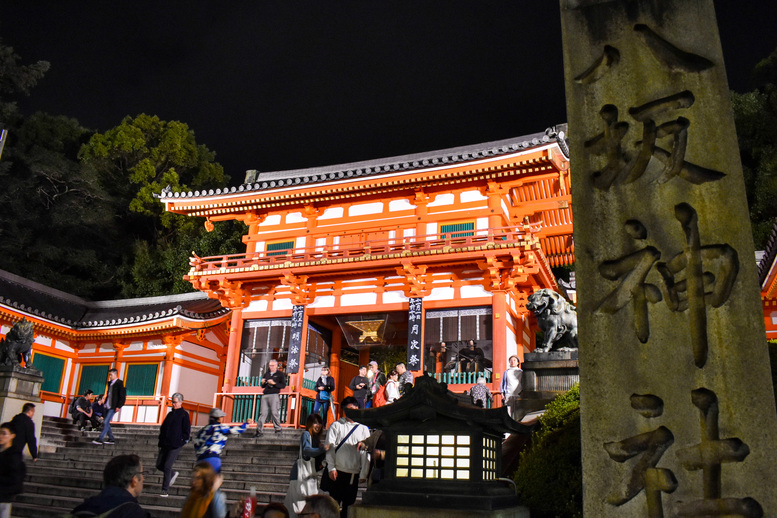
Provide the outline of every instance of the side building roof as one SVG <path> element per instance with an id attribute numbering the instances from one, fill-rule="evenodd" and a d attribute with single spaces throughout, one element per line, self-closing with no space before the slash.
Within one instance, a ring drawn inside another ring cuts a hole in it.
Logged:
<path id="1" fill-rule="evenodd" d="M 0 311 L 5 309 L 75 330 L 94 330 L 111 327 L 144 324 L 163 319 L 168 320 L 176 316 L 194 320 L 204 321 L 223 317 L 229 313 L 217 300 L 209 299 L 206 294 L 201 292 L 155 297 L 100 301 L 90 301 L 41 284 L 0 269 Z"/>

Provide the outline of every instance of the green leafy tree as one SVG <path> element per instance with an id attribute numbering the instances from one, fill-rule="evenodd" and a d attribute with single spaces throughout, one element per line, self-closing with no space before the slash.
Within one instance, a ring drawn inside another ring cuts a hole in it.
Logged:
<path id="1" fill-rule="evenodd" d="M 215 159 L 215 154 L 203 145 L 197 144 L 194 133 L 182 122 L 161 120 L 157 117 L 141 114 L 134 118 L 128 116 L 117 126 L 103 133 L 94 134 L 78 154 L 85 165 L 95 172 L 108 196 L 112 198 L 117 209 L 116 217 L 122 229 L 133 241 L 131 258 L 120 272 L 119 283 L 124 297 L 159 295 L 192 291 L 191 286 L 180 278 L 188 271 L 188 258 L 193 250 L 202 256 L 239 252 L 244 226 L 240 223 L 221 223 L 213 233 L 207 233 L 201 219 L 165 212 L 163 205 L 153 196 L 169 185 L 173 191 L 204 190 L 225 187 L 229 178 Z"/>
<path id="2" fill-rule="evenodd" d="M 532 435 L 530 448 L 521 453 L 519 466 L 514 476 L 517 491 L 522 503 L 530 508 L 532 517 L 543 518 L 552 518 L 556 517 L 573 518 L 582 517 L 582 470 L 580 433 L 579 386 L 575 385 L 567 392 L 558 396 L 547 405 L 545 414 L 540 418 L 540 428 Z"/>
<path id="3" fill-rule="evenodd" d="M 754 239 L 756 248 L 760 250 L 764 248 L 777 216 L 777 140 L 777 48 L 772 54 L 757 65 L 754 75 L 758 87 L 753 91 L 743 94 L 732 92 L 732 102 L 742 162 Z"/>
<path id="4" fill-rule="evenodd" d="M 12 47 L 3 44 L 0 39 L 0 127 L 4 124 L 9 125 L 12 119 L 17 116 L 15 98 L 20 94 L 29 95 L 30 91 L 44 75 L 49 68 L 50 64 L 43 60 L 27 66 L 20 63 L 21 58 L 17 55 Z"/>
<path id="5" fill-rule="evenodd" d="M 83 170 L 77 158 L 78 151 L 92 134 L 74 119 L 38 113 L 28 118 L 20 118 L 11 130 L 0 170 L 0 181 L 4 187 L 0 192 L 0 268 L 70 293 L 90 298 L 100 298 L 115 294 L 115 265 L 121 262 L 121 235 L 112 218 L 112 207 L 96 177 Z"/>

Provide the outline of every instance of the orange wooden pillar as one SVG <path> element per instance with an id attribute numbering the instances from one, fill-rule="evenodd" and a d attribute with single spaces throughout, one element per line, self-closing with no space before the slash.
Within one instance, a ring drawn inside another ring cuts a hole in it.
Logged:
<path id="1" fill-rule="evenodd" d="M 506 294 L 503 290 L 492 291 L 492 348 L 493 374 L 491 387 L 493 391 L 498 392 L 501 386 L 502 376 L 507 366 L 506 349 L 507 341 L 507 313 Z M 501 395 L 497 395 L 497 397 L 501 403 Z"/>
<path id="2" fill-rule="evenodd" d="M 341 401 L 343 397 L 343 383 L 340 379 L 340 356 L 343 336 L 339 330 L 334 330 L 332 334 L 332 341 L 330 353 L 330 374 L 336 382 L 334 394 L 333 392 L 332 396 L 331 404 L 334 408 L 335 401 Z M 331 415 L 332 411 L 330 409 L 329 414 Z M 337 415 L 336 410 L 334 415 Z"/>
<path id="3" fill-rule="evenodd" d="M 165 352 L 165 356 L 162 362 L 162 383 L 160 389 L 160 400 L 158 420 L 158 424 L 162 423 L 166 415 L 167 403 L 167 398 L 171 396 L 170 391 L 170 386 L 174 361 L 175 349 L 182 341 L 182 336 L 163 335 L 162 342 L 166 347 Z"/>
<path id="4" fill-rule="evenodd" d="M 224 381 L 221 392 L 224 393 L 231 393 L 235 385 L 238 372 L 242 334 L 242 309 L 232 309 L 232 311 L 229 340 L 224 377 Z M 233 400 L 229 397 L 222 405 L 227 416 L 231 416 L 233 405 Z"/>

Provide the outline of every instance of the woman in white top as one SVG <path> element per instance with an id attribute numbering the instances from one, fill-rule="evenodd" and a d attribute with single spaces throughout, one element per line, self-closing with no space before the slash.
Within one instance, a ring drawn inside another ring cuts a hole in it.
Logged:
<path id="1" fill-rule="evenodd" d="M 385 392 L 386 400 L 386 404 L 390 404 L 399 399 L 400 395 L 398 377 L 400 376 L 396 370 L 392 370 L 389 374 L 389 378 L 386 384 Z"/>

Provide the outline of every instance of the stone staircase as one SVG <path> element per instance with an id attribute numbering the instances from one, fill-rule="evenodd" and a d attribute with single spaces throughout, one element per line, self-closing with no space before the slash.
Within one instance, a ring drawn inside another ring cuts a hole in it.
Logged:
<path id="1" fill-rule="evenodd" d="M 69 419 L 44 417 L 41 432 L 41 453 L 38 462 L 27 461 L 28 471 L 25 483 L 25 491 L 13 505 L 12 517 L 52 518 L 67 513 L 89 496 L 96 495 L 102 488 L 102 471 L 108 460 L 115 455 L 135 453 L 142 458 L 145 481 L 143 493 L 139 498 L 139 503 L 155 517 L 173 518 L 178 516 L 189 492 L 191 468 L 196 460 L 191 443 L 184 447 L 174 467 L 180 474 L 167 498 L 159 496 L 163 474 L 155 469 L 157 450 L 158 425 L 112 425 L 116 439 L 116 445 L 95 445 L 90 442 L 98 436 L 97 432 L 79 432 Z M 298 455 L 300 430 L 283 430 L 279 435 L 266 428 L 263 439 L 253 438 L 254 430 L 250 428 L 244 435 L 230 437 L 222 456 L 224 481 L 222 488 L 230 505 L 249 493 L 251 486 L 256 487 L 259 504 L 284 500 L 288 484 L 289 472 Z M 193 435 L 200 429 L 193 428 Z"/>

